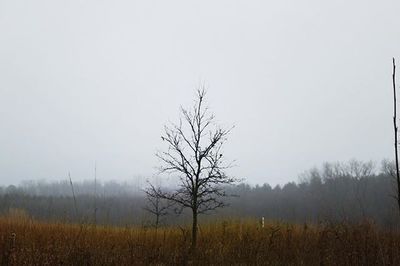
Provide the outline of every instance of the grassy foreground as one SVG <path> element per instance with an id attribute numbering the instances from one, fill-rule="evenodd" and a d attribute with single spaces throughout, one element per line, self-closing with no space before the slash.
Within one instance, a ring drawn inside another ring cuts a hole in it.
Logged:
<path id="1" fill-rule="evenodd" d="M 263 229 L 255 222 L 219 222 L 200 226 L 198 249 L 195 254 L 189 256 L 190 236 L 187 231 L 181 228 L 166 228 L 158 229 L 97 227 L 86 225 L 70 225 L 58 223 L 43 223 L 20 217 L 0 217 L 0 265 L 195 265 L 400 265 L 400 233 L 381 230 L 371 224 L 351 225 L 322 225 L 316 226 L 276 224 L 267 224 Z"/>

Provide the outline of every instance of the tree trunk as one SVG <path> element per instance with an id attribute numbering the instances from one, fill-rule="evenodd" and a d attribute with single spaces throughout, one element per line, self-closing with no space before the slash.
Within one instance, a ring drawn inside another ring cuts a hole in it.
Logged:
<path id="1" fill-rule="evenodd" d="M 160 215 L 157 211 L 156 216 L 156 220 L 155 224 L 156 232 L 159 226 L 159 219 Z"/>
<path id="2" fill-rule="evenodd" d="M 394 108 L 393 113 L 394 111 L 393 118 L 394 134 L 395 144 L 394 142 L 395 150 L 395 156 L 396 176 L 396 180 L 397 186 L 396 190 L 397 194 L 397 201 L 400 212 L 400 173 L 399 169 L 398 148 L 398 136 L 397 117 L 397 113 L 396 82 L 396 69 L 395 60 L 393 57 L 393 73 L 392 77 L 393 89 L 393 100 Z"/>
<path id="3" fill-rule="evenodd" d="M 197 222 L 198 224 L 197 218 L 198 214 L 196 209 L 193 209 L 192 214 L 192 236 L 191 251 L 194 252 L 196 248 L 197 240 Z"/>

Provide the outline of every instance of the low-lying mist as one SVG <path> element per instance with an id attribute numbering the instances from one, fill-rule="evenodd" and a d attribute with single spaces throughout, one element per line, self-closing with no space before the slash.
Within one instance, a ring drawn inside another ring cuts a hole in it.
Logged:
<path id="1" fill-rule="evenodd" d="M 213 219 L 217 217 L 244 218 L 258 218 L 262 217 L 266 219 L 300 223 L 307 222 L 317 223 L 323 221 L 338 222 L 342 221 L 351 222 L 359 222 L 365 220 L 371 220 L 383 226 L 390 227 L 398 223 L 396 203 L 392 196 L 394 194 L 393 163 L 386 160 L 382 161 L 381 166 L 377 167 L 375 163 L 352 160 L 344 163 L 325 163 L 319 168 L 313 168 L 301 174 L 298 181 L 272 187 L 268 183 L 252 186 L 242 183 L 226 187 L 228 207 L 201 216 L 202 221 Z M 48 220 L 72 222 L 84 222 L 108 225 L 146 225 L 151 226 L 154 222 L 154 216 L 144 209 L 148 203 L 144 192 L 145 184 L 141 185 L 130 182 L 101 182 L 93 180 L 71 183 L 67 180 L 57 182 L 35 181 L 27 181 L 15 186 L 0 187 L 0 213 L 5 214 L 18 211 L 39 220 Z M 166 215 L 161 218 L 160 225 L 167 225 L 186 222 L 188 216 L 179 217 L 172 206 Z"/>

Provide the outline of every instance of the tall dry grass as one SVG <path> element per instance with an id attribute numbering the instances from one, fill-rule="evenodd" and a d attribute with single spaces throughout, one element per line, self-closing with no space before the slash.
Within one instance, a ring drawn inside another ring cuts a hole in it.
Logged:
<path id="1" fill-rule="evenodd" d="M 267 223 L 263 229 L 255 221 L 224 221 L 200 225 L 198 248 L 196 254 L 189 254 L 190 236 L 187 229 L 170 227 L 157 229 L 101 227 L 88 225 L 71 225 L 59 223 L 44 223 L 31 220 L 23 213 L 17 211 L 8 216 L 0 218 L 0 265 L 400 265 L 400 232 L 382 230 L 369 223 L 357 225 L 338 224 L 334 225 L 325 224 L 317 225 L 294 225 L 278 223 Z"/>

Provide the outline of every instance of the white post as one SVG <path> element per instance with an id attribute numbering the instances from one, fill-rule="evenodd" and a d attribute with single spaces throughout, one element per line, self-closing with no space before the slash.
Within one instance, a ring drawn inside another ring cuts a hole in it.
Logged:
<path id="1" fill-rule="evenodd" d="M 264 228 L 264 217 L 262 217 L 261 220 L 261 227 Z"/>

